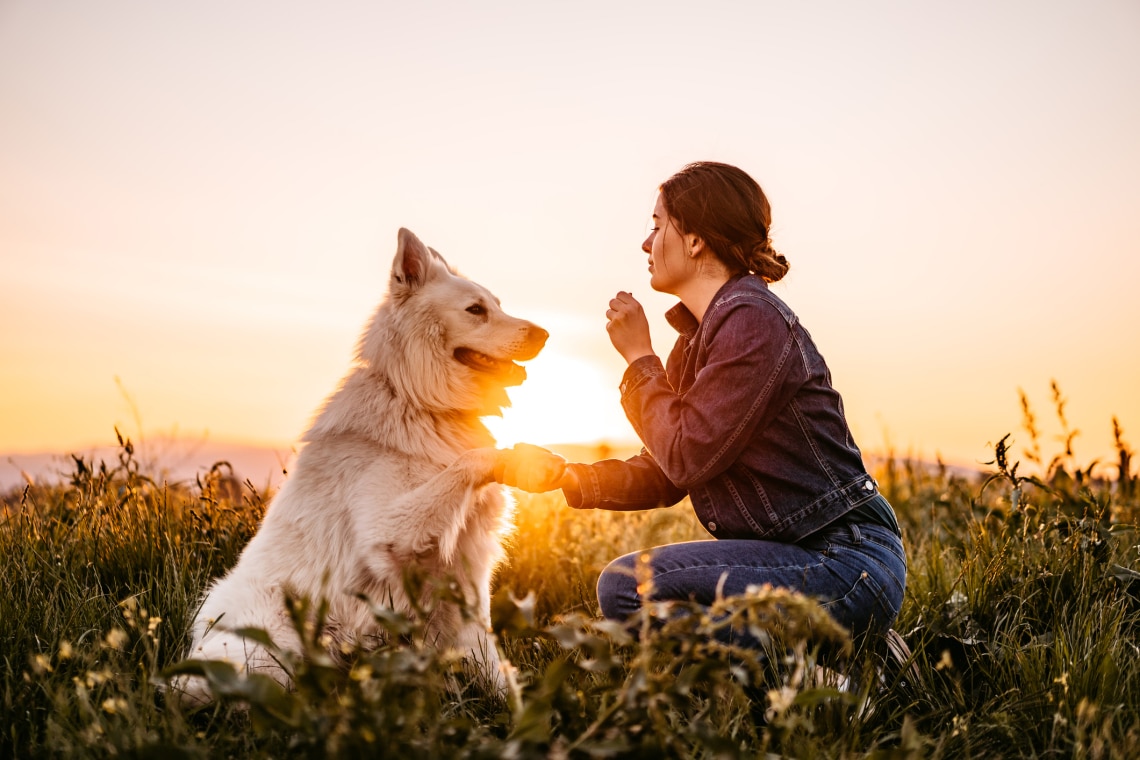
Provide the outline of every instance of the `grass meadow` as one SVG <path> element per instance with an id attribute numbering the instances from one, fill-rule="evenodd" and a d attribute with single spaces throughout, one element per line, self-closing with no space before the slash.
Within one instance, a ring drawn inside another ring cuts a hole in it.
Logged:
<path id="1" fill-rule="evenodd" d="M 943 468 L 888 457 L 875 474 L 902 523 L 910 564 L 906 599 L 895 626 L 913 653 L 903 665 L 877 651 L 853 651 L 821 668 L 818 651 L 843 651 L 845 636 L 811 600 L 768 589 L 724 601 L 714 611 L 650 606 L 629 630 L 599 620 L 593 588 L 601 567 L 621 553 L 672 541 L 705 538 L 687 505 L 633 514 L 573 511 L 556 494 L 518 497 L 517 529 L 497 578 L 493 616 L 503 653 L 514 665 L 506 695 L 486 691 L 453 653 L 427 647 L 417 619 L 376 608 L 389 637 L 379 649 L 346 653 L 348 666 L 334 664 L 321 649 L 320 600 L 295 600 L 289 608 L 308 645 L 308 656 L 282 659 L 295 672 L 296 688 L 287 692 L 264 679 L 240 677 L 224 664 L 184 662 L 188 623 L 206 582 L 231 566 L 259 523 L 270 494 L 235 482 L 222 464 L 192 484 L 169 484 L 143 466 L 125 439 L 114 462 L 75 461 L 61 483 L 30 485 L 3 495 L 0 550 L 5 590 L 0 599 L 0 757 L 443 757 L 510 758 L 721 757 L 872 758 L 1140 758 L 1140 494 L 1128 446 L 1118 428 L 1118 462 L 1076 462 L 1069 433 L 1055 455 L 1043 452 L 1032 412 L 1025 404 L 1025 430 L 996 444 L 989 471 L 970 478 Z M 184 711 L 160 697 L 155 686 L 176 671 L 206 674 L 224 699 L 207 709 Z M 712 629 L 728 624 L 767 631 L 767 652 L 736 651 L 709 642 Z M 842 688 L 835 671 L 862 674 Z"/>

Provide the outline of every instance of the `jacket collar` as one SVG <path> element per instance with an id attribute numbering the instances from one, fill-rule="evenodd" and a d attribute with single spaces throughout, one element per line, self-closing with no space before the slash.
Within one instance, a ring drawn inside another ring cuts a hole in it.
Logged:
<path id="1" fill-rule="evenodd" d="M 668 322 L 679 334 L 687 339 L 692 339 L 700 325 L 693 313 L 681 302 L 679 302 L 665 313 L 665 317 Z M 716 293 L 710 303 L 709 311 L 728 294 L 742 285 L 750 285 L 767 290 L 767 284 L 762 278 L 750 275 L 734 275 Z"/>

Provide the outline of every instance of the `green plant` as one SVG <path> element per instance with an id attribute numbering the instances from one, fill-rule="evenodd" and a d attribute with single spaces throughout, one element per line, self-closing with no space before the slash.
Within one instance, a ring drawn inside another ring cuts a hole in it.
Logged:
<path id="1" fill-rule="evenodd" d="M 189 621 L 206 583 L 230 567 L 255 530 L 270 494 L 236 482 L 222 463 L 191 484 L 166 484 L 139 464 L 127 439 L 109 464 L 76 458 L 68 481 L 28 486 L 0 496 L 0 566 L 9 588 L 0 598 L 0 757 L 69 757 L 160 754 L 175 757 L 351 756 L 492 757 L 906 757 L 1127 757 L 1140 755 L 1140 565 L 1135 474 L 1121 425 L 1114 420 L 1118 457 L 1112 469 L 1079 464 L 1064 422 L 1060 455 L 1015 461 L 1009 435 L 997 443 L 991 472 L 973 477 L 942 465 L 890 458 L 874 473 L 897 510 L 910 562 L 906 598 L 895 626 L 913 650 L 911 667 L 898 667 L 875 651 L 852 652 L 846 661 L 820 657 L 827 628 L 811 601 L 760 588 L 708 611 L 689 605 L 649 605 L 629 627 L 598 619 L 593 586 L 602 567 L 617 555 L 667 542 L 704 537 L 687 506 L 629 514 L 570 510 L 558 494 L 518 495 L 517 527 L 496 580 L 493 615 L 502 654 L 510 663 L 505 694 L 489 691 L 454 653 L 427 646 L 418 617 L 375 608 L 386 634 L 378 645 L 327 655 L 321 635 L 322 605 L 297 600 L 290 609 L 307 645 L 301 656 L 279 654 L 297 679 L 293 690 L 237 673 L 230 666 L 184 661 Z M 208 708 L 188 711 L 165 699 L 158 685 L 177 671 L 212 676 L 222 699 Z M 715 631 L 748 625 L 771 636 L 763 653 L 716 644 Z"/>

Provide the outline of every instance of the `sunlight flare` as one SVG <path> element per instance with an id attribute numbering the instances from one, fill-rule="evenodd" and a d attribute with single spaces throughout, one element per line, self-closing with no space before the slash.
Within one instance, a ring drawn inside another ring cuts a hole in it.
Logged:
<path id="1" fill-rule="evenodd" d="M 527 365 L 528 379 L 522 386 L 509 390 L 513 406 L 504 410 L 502 417 L 489 417 L 484 420 L 496 439 L 499 447 L 509 447 L 522 442 L 540 445 L 563 443 L 591 443 L 604 440 L 635 440 L 635 434 L 622 415 L 619 394 L 614 382 L 598 368 L 583 360 L 549 352 Z"/>

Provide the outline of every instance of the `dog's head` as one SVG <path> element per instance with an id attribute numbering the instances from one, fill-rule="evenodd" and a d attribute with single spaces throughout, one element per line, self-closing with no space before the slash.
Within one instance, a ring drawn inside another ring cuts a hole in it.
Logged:
<path id="1" fill-rule="evenodd" d="M 360 358 L 374 365 L 381 364 L 399 392 L 428 408 L 497 413 L 510 403 L 504 388 L 522 383 L 527 374 L 517 362 L 534 358 L 544 346 L 549 333 L 533 323 L 507 314 L 490 290 L 456 273 L 434 249 L 427 248 L 411 231 L 401 228 L 391 272 L 388 296 L 361 342 Z"/>

